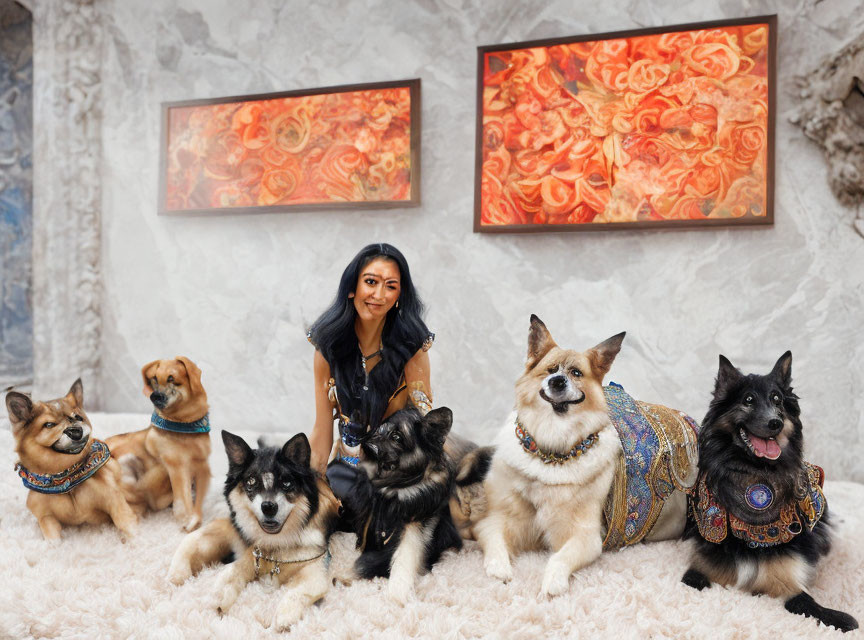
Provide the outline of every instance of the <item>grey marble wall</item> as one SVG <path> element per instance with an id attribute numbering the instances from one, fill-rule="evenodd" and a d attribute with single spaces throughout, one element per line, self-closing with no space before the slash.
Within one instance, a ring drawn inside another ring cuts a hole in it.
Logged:
<path id="1" fill-rule="evenodd" d="M 809 455 L 834 477 L 864 481 L 864 468 L 858 462 L 864 450 L 864 240 L 851 225 L 856 213 L 839 205 L 830 192 L 821 151 L 787 120 L 797 101 L 792 76 L 807 73 L 820 59 L 864 32 L 864 10 L 853 0 L 741 1 L 722 2 L 646 0 L 612 3 L 566 0 L 547 2 L 458 0 L 285 2 L 154 0 L 96 1 L 105 31 L 102 70 L 102 268 L 101 409 L 116 411 L 147 411 L 138 368 L 154 358 L 185 353 L 201 366 L 212 404 L 212 421 L 222 428 L 309 429 L 313 421 L 311 350 L 303 331 L 332 298 L 343 266 L 364 243 L 389 240 L 404 251 L 429 309 L 428 324 L 439 335 L 431 355 L 436 404 L 454 409 L 457 430 L 481 441 L 490 437 L 513 404 L 513 383 L 522 368 L 529 314 L 538 313 L 561 344 L 584 349 L 624 329 L 629 333 L 610 376 L 637 397 L 678 407 L 700 418 L 706 410 L 720 352 L 748 371 L 767 372 L 780 354 L 791 348 L 796 388 L 802 399 Z M 780 16 L 776 220 L 772 229 L 491 236 L 472 234 L 476 49 L 478 45 L 778 12 Z M 423 80 L 423 206 L 417 209 L 183 218 L 156 216 L 160 102 L 414 77 Z"/>
<path id="2" fill-rule="evenodd" d="M 0 0 L 0 387 L 30 385 L 33 377 L 33 334 L 31 292 L 32 236 L 33 74 L 32 17 L 29 11 L 13 0 Z"/>

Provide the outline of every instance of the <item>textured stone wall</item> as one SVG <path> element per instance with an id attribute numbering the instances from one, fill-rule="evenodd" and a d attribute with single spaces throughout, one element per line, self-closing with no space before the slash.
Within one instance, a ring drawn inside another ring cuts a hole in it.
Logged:
<path id="1" fill-rule="evenodd" d="M 443 0 L 295 2 L 118 0 L 97 4 L 104 49 L 100 67 L 101 175 L 88 189 L 100 189 L 102 296 L 98 388 L 102 409 L 147 411 L 138 368 L 156 357 L 187 354 L 202 367 L 216 425 L 228 428 L 308 430 L 313 420 L 311 352 L 303 330 L 329 302 L 344 264 L 366 242 L 388 240 L 404 250 L 429 309 L 428 324 L 439 335 L 431 354 L 436 401 L 455 410 L 456 429 L 481 441 L 490 437 L 513 404 L 513 383 L 522 368 L 530 312 L 539 314 L 562 345 L 586 348 L 624 329 L 629 333 L 610 376 L 639 398 L 679 407 L 700 419 L 706 410 L 720 352 L 745 369 L 766 372 L 787 348 L 794 353 L 793 375 L 802 403 L 810 458 L 826 467 L 830 477 L 864 480 L 859 458 L 864 451 L 864 243 L 852 225 L 856 213 L 839 203 L 830 190 L 822 151 L 788 120 L 801 98 L 793 79 L 864 33 L 864 14 L 853 0 L 722 2 L 640 0 L 626 3 Z M 779 13 L 776 225 L 772 228 L 700 231 L 485 236 L 472 234 L 477 45 L 762 14 Z M 423 205 L 417 209 L 202 217 L 156 216 L 161 101 L 275 91 L 413 77 L 423 78 Z M 44 148 L 46 190 L 62 181 Z M 38 99 L 50 103 L 57 87 L 44 86 Z"/>
<path id="2" fill-rule="evenodd" d="M 32 16 L 23 6 L 11 0 L 0 0 L 0 390 L 12 385 L 26 388 L 33 381 L 33 331 L 31 298 L 32 228 L 33 83 Z"/>
<path id="3" fill-rule="evenodd" d="M 101 236 L 102 184 L 110 178 L 102 172 L 102 110 L 105 105 L 101 91 L 104 20 L 110 20 L 109 4 L 101 0 L 32 0 L 34 17 L 35 119 L 34 163 L 37 179 L 34 186 L 33 293 L 34 317 L 34 394 L 55 396 L 67 390 L 76 377 L 82 377 L 89 401 L 98 407 L 101 352 Z"/>

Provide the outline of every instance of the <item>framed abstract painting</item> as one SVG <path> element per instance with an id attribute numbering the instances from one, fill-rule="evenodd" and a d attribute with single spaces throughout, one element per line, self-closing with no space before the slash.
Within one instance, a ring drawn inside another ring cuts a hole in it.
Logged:
<path id="1" fill-rule="evenodd" d="M 403 81 L 333 87 L 277 93 L 162 103 L 162 121 L 159 214 L 188 213 L 241 213 L 321 209 L 410 207 L 420 204 L 420 79 Z"/>
<path id="2" fill-rule="evenodd" d="M 479 47 L 474 232 L 523 232 L 690 228 L 773 224 L 777 16 L 760 17 Z"/>

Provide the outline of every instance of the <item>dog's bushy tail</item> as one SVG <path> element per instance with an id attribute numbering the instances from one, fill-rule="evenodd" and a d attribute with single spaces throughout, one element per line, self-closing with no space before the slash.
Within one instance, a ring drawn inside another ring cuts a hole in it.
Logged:
<path id="1" fill-rule="evenodd" d="M 482 483 L 488 473 L 495 447 L 487 446 L 485 447 L 478 447 L 464 455 L 457 463 L 454 481 L 456 487 L 466 487 L 473 484 Z"/>

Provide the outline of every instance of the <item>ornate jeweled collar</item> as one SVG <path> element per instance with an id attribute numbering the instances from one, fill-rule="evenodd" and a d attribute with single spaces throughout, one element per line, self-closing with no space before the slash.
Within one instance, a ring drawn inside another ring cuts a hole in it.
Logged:
<path id="1" fill-rule="evenodd" d="M 151 417 L 151 424 L 161 429 L 177 433 L 206 433 L 210 432 L 209 412 L 197 421 L 187 423 L 168 420 L 160 416 L 154 411 Z"/>
<path id="2" fill-rule="evenodd" d="M 89 454 L 73 466 L 59 473 L 45 475 L 32 472 L 25 468 L 20 462 L 15 465 L 15 470 L 22 480 L 24 486 L 31 490 L 47 494 L 61 494 L 66 493 L 82 483 L 98 471 L 110 458 L 110 451 L 106 443 L 93 438 Z"/>
<path id="3" fill-rule="evenodd" d="M 525 451 L 540 458 L 546 464 L 561 464 L 583 455 L 586 452 L 599 440 L 599 433 L 593 433 L 577 444 L 567 453 L 562 455 L 552 452 L 546 452 L 540 449 L 534 439 L 521 424 L 517 418 L 515 425 L 515 433 L 517 438 Z"/>
<path id="4" fill-rule="evenodd" d="M 317 555 L 309 558 L 294 560 L 282 560 L 265 556 L 258 545 L 253 547 L 252 555 L 254 559 L 255 573 L 257 578 L 260 574 L 262 560 L 274 564 L 268 573 L 272 576 L 280 575 L 280 565 L 297 564 L 313 561 L 326 555 L 325 562 L 329 562 L 329 548 L 325 547 L 323 551 Z"/>
<path id="5" fill-rule="evenodd" d="M 750 548 L 769 547 L 789 542 L 806 528 L 811 531 L 825 512 L 826 502 L 822 488 L 824 481 L 824 471 L 818 466 L 805 462 L 806 480 L 807 484 L 803 497 L 793 499 L 780 507 L 778 519 L 766 524 L 753 524 L 745 521 L 731 513 L 719 503 L 708 488 L 704 475 L 700 477 L 691 496 L 691 510 L 701 536 L 709 542 L 720 543 L 724 541 L 730 528 L 735 537 L 746 543 Z M 756 512 L 763 511 L 773 504 L 774 494 L 769 486 L 762 484 L 752 484 L 744 489 L 744 501 Z"/>

